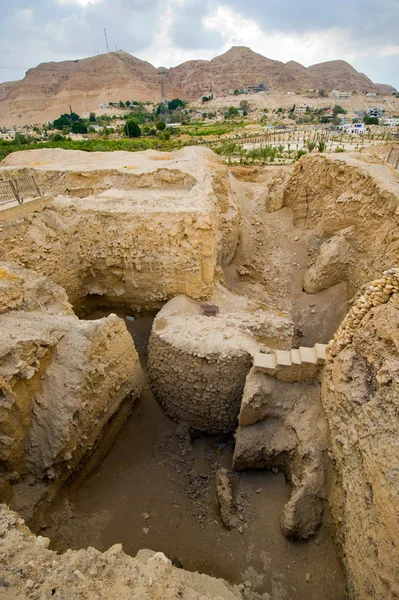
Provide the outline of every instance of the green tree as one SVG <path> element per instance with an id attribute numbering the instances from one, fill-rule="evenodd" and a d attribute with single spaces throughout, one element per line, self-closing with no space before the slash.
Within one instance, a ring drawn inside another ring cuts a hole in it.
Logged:
<path id="1" fill-rule="evenodd" d="M 156 129 L 159 131 L 164 131 L 166 128 L 166 123 L 163 121 L 158 121 L 156 124 Z"/>
<path id="2" fill-rule="evenodd" d="M 72 124 L 71 128 L 73 133 L 78 134 L 86 134 L 88 131 L 86 124 L 80 120 L 81 121 L 74 121 Z"/>
<path id="3" fill-rule="evenodd" d="M 225 154 L 228 158 L 228 163 L 231 164 L 231 156 L 236 152 L 237 148 L 237 144 L 233 142 L 228 142 L 223 146 L 223 150 L 222 153 Z"/>
<path id="4" fill-rule="evenodd" d="M 94 112 L 90 112 L 89 121 L 92 122 L 96 122 L 96 116 Z"/>
<path id="5" fill-rule="evenodd" d="M 126 107 L 128 107 L 132 104 L 131 103 L 128 99 L 125 103 Z"/>
<path id="6" fill-rule="evenodd" d="M 126 122 L 124 129 L 125 133 L 128 138 L 136 138 L 141 136 L 141 130 L 138 124 L 135 120 L 131 119 Z"/>
<path id="7" fill-rule="evenodd" d="M 170 111 L 173 111 L 180 107 L 183 108 L 185 108 L 186 104 L 186 102 L 178 98 L 175 98 L 168 103 L 168 107 Z"/>
<path id="8" fill-rule="evenodd" d="M 379 124 L 379 120 L 377 117 L 371 116 L 366 114 L 363 120 L 366 125 L 377 125 Z"/>
<path id="9" fill-rule="evenodd" d="M 318 143 L 318 152 L 324 152 L 326 148 L 326 144 L 325 141 L 321 140 Z"/>
<path id="10" fill-rule="evenodd" d="M 262 163 L 264 166 L 267 160 L 270 156 L 270 146 L 268 145 L 264 146 L 262 146 L 259 150 L 259 155 L 262 160 Z"/>
<path id="11" fill-rule="evenodd" d="M 335 105 L 333 109 L 333 114 L 335 118 L 338 114 L 346 114 L 347 112 L 343 107 L 339 105 Z"/>
<path id="12" fill-rule="evenodd" d="M 225 113 L 225 118 L 230 118 L 234 117 L 238 115 L 238 109 L 233 106 L 230 106 Z"/>

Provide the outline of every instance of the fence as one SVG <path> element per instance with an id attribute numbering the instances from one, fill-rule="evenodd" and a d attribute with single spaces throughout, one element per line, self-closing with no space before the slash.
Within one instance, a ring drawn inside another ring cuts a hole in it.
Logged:
<path id="1" fill-rule="evenodd" d="M 42 196 L 38 186 L 33 176 L 26 176 L 24 177 L 0 181 L 0 205 L 15 202 L 22 204 L 23 200 L 27 198 L 33 198 Z"/>
<path id="2" fill-rule="evenodd" d="M 389 163 L 397 169 L 399 168 L 399 146 L 393 146 L 391 149 L 387 159 L 388 164 Z"/>

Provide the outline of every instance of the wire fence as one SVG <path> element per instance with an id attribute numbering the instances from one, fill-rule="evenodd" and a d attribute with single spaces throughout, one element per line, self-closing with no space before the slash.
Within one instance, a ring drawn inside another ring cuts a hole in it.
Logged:
<path id="1" fill-rule="evenodd" d="M 15 202 L 22 204 L 23 201 L 28 198 L 34 198 L 42 196 L 42 194 L 33 176 L 26 176 L 24 177 L 0 181 L 0 205 Z"/>

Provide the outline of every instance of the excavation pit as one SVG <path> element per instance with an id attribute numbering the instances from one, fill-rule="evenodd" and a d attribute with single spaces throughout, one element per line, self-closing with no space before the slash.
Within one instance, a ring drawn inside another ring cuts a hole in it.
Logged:
<path id="1" fill-rule="evenodd" d="M 184 569 L 223 578 L 232 583 L 247 585 L 248 592 L 269 593 L 271 598 L 290 597 L 294 590 L 297 598 L 313 600 L 345 600 L 344 579 L 328 529 L 323 525 L 307 543 L 290 541 L 282 534 L 279 523 L 281 512 L 289 497 L 290 486 L 280 472 L 249 470 L 241 473 L 232 471 L 234 440 L 232 436 L 211 436 L 173 422 L 164 412 L 154 397 L 147 379 L 142 396 L 135 404 L 126 425 L 103 461 L 82 484 L 74 484 L 35 527 L 38 534 L 51 538 L 51 547 L 61 552 L 93 546 L 102 551 L 117 543 L 122 543 L 125 553 L 135 556 L 143 547 L 162 552 L 177 565 L 181 565 Z M 215 474 L 222 466 L 230 471 L 240 522 L 230 532 L 222 526 L 215 490 Z M 136 343 L 145 349 L 153 316 L 147 315 L 126 323 Z M 112 311 L 102 308 L 86 315 L 87 319 L 102 318 L 115 311 L 122 318 L 126 318 L 129 309 L 117 310 L 113 306 Z"/>
<path id="2" fill-rule="evenodd" d="M 395 567 L 398 563 L 397 464 L 398 299 L 397 174 L 374 155 L 306 156 L 292 168 L 230 169 L 206 148 L 188 148 L 167 157 L 155 152 L 104 155 L 42 150 L 10 156 L 0 177 L 34 173 L 45 193 L 55 196 L 45 205 L 0 226 L 0 497 L 23 516 L 38 536 L 29 535 L 18 517 L 0 508 L 6 584 L 36 600 L 52 595 L 62 598 L 71 590 L 82 597 L 130 598 L 132 588 L 143 598 L 165 597 L 170 590 L 191 597 L 261 600 L 340 598 L 397 598 Z M 57 554 L 47 549 L 47 535 L 56 550 L 91 548 Z"/>

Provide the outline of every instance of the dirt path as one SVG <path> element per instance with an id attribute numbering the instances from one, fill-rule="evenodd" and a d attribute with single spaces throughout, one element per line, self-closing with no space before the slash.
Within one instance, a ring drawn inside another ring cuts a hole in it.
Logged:
<path id="1" fill-rule="evenodd" d="M 267 202 L 281 193 L 288 172 L 286 168 L 268 167 L 256 170 L 255 181 L 244 181 L 243 169 L 233 170 L 238 178 L 237 190 L 240 195 L 242 214 L 242 239 L 232 263 L 224 269 L 225 282 L 228 288 L 239 294 L 246 295 L 279 310 L 287 311 L 293 318 L 297 331 L 297 343 L 304 345 L 312 345 L 316 342 L 326 343 L 332 337 L 348 308 L 346 294 L 346 285 L 342 283 L 316 294 L 306 294 L 302 288 L 303 275 L 308 267 L 309 258 L 308 248 L 318 247 L 322 240 L 318 239 L 308 230 L 303 230 L 294 226 L 291 208 L 283 208 L 274 212 L 267 212 Z"/>

